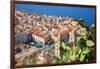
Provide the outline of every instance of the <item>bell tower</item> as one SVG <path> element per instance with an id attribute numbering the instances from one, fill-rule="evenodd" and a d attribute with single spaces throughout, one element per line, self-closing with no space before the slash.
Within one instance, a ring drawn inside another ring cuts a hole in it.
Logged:
<path id="1" fill-rule="evenodd" d="M 54 35 L 51 36 L 55 43 L 55 54 L 56 56 L 60 56 L 60 48 L 59 50 L 60 46 L 60 33 L 58 36 L 54 36 Z"/>

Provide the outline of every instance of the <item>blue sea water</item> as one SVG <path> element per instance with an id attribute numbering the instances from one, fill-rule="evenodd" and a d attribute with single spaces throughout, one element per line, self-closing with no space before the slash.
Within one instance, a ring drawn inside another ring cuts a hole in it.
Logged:
<path id="1" fill-rule="evenodd" d="M 95 20 L 95 8 L 86 8 L 78 7 L 64 6 L 56 6 L 42 5 L 38 5 L 24 4 L 16 4 L 15 7 L 15 9 L 19 9 L 27 12 L 40 14 L 43 15 L 44 14 L 54 16 L 69 16 L 70 17 L 80 19 L 78 18 L 83 18 L 83 19 L 85 22 L 87 26 L 88 26 L 94 23 L 95 22 L 94 18 Z"/>

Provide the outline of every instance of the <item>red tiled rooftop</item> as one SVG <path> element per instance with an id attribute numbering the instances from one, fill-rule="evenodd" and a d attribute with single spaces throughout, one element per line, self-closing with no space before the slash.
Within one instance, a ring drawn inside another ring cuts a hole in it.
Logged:
<path id="1" fill-rule="evenodd" d="M 36 31 L 32 33 L 32 34 L 45 38 L 47 38 L 51 35 L 47 34 L 43 34 L 39 32 Z"/>
<path id="2" fill-rule="evenodd" d="M 47 38 L 51 35 L 47 34 L 43 34 L 39 33 L 35 35 L 45 38 Z"/>
<path id="3" fill-rule="evenodd" d="M 78 24 L 75 25 L 77 26 L 71 26 L 74 28 L 78 27 L 79 26 L 80 26 L 79 22 Z"/>
<path id="4" fill-rule="evenodd" d="M 79 23 L 75 26 L 79 26 L 80 24 Z"/>
<path id="5" fill-rule="evenodd" d="M 55 35 L 60 35 L 58 34 L 62 35 L 71 31 L 72 29 L 73 28 L 68 28 L 70 29 L 67 29 L 61 32 L 56 33 Z"/>

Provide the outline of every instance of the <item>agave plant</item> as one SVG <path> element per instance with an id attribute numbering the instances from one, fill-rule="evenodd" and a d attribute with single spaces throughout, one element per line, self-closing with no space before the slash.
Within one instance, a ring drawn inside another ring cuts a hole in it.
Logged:
<path id="1" fill-rule="evenodd" d="M 65 45 L 64 41 L 63 43 L 62 41 L 60 49 L 62 54 L 61 56 L 54 56 L 54 57 L 57 61 L 57 63 L 68 63 L 72 61 L 75 61 L 76 59 L 75 54 L 70 46 Z"/>
<path id="2" fill-rule="evenodd" d="M 86 58 L 89 55 L 92 50 L 92 47 L 94 46 L 94 43 L 93 40 L 84 39 L 83 37 L 79 37 L 78 39 L 80 40 L 78 40 L 78 44 L 77 44 L 78 46 L 73 50 L 73 48 L 71 46 L 65 45 L 65 43 L 63 42 L 61 43 L 61 47 L 60 48 L 62 55 L 58 57 L 58 56 L 55 56 L 56 59 L 57 61 L 57 63 L 69 63 L 69 62 L 77 62 L 77 61 L 83 62 L 83 61 L 86 61 Z M 80 39 L 79 38 L 80 38 Z"/>
<path id="3" fill-rule="evenodd" d="M 81 37 L 79 41 L 78 40 L 78 45 L 77 52 L 77 54 L 78 52 L 77 57 L 79 57 L 79 61 L 85 61 L 87 59 L 85 59 L 88 54 L 92 51 L 92 46 L 93 48 L 94 44 L 93 40 L 88 40 L 88 37 L 85 41 L 85 39 Z"/>
<path id="4" fill-rule="evenodd" d="M 86 30 L 84 30 L 84 31 L 86 35 L 82 36 L 77 36 L 77 45 L 75 47 L 70 45 L 71 44 L 66 44 L 63 42 L 61 42 L 60 50 L 61 52 L 61 56 L 55 56 L 55 58 L 57 61 L 57 63 L 66 63 L 77 62 L 77 61 L 81 62 L 88 61 L 88 58 L 89 60 L 90 56 L 94 54 L 92 53 L 91 55 L 91 53 L 92 51 L 93 53 L 94 43 L 95 44 L 93 39 L 92 38 L 94 37 L 91 36 L 94 31 L 94 25 L 92 25 L 90 26 L 90 30 L 88 33 L 86 28 Z M 78 20 L 82 25 L 84 21 L 82 20 Z M 86 26 L 84 25 L 83 25 L 84 27 Z"/>

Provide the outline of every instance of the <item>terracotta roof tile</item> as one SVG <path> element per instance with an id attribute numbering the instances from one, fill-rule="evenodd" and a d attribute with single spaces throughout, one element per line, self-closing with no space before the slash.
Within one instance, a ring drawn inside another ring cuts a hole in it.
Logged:
<path id="1" fill-rule="evenodd" d="M 54 35 L 60 35 L 58 34 L 62 35 L 71 31 L 73 28 L 69 28 L 61 32 L 58 32 Z"/>

